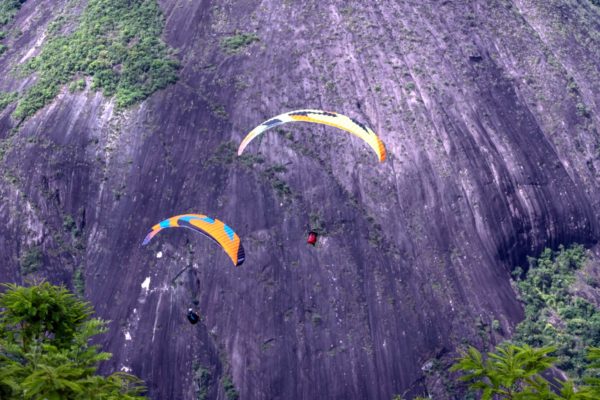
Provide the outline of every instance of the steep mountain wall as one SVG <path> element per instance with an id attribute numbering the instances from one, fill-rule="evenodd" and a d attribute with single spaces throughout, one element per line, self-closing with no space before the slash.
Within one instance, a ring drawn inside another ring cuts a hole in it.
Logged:
<path id="1" fill-rule="evenodd" d="M 1 163 L 0 192 L 0 280 L 21 282 L 29 276 L 44 276 L 82 288 L 100 316 L 113 322 L 102 344 L 115 355 L 105 368 L 130 370 L 145 379 L 154 399 L 232 398 L 231 381 L 242 399 L 389 399 L 395 394 L 433 393 L 443 399 L 441 383 L 426 377 L 427 361 L 447 355 L 461 343 L 495 342 L 510 334 L 523 313 L 510 285 L 510 269 L 545 247 L 576 242 L 592 245 L 598 240 L 600 225 L 600 8 L 585 0 L 411 1 L 202 1 L 164 0 L 159 2 L 167 21 L 163 37 L 182 62 L 178 82 L 125 111 L 89 87 L 74 94 L 65 88 L 52 103 L 21 123 L 11 116 L 15 103 L 0 112 Z M 72 1 L 27 0 L 9 26 L 8 49 L 0 58 L 0 91 L 22 91 L 35 81 L 15 74 L 14 67 L 40 51 L 48 24 Z M 389 158 L 382 165 L 364 143 L 352 136 L 312 124 L 291 124 L 252 143 L 241 160 L 235 157 L 235 148 L 245 133 L 272 115 L 298 108 L 334 109 L 368 124 L 385 141 Z M 248 261 L 237 270 L 214 244 L 185 231 L 161 232 L 146 249 L 139 246 L 149 227 L 163 218 L 183 212 L 200 212 L 227 221 L 243 239 Z M 324 233 L 315 249 L 304 244 L 308 223 L 321 224 Z M 244 32 L 259 38 L 234 52 L 222 41 Z M 183 316 L 193 300 L 198 300 L 203 322 L 192 327 Z M 500 331 L 480 330 L 497 320 Z"/>

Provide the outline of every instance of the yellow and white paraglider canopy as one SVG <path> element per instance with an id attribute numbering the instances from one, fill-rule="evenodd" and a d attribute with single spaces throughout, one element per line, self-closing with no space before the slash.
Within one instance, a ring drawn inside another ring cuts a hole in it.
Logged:
<path id="1" fill-rule="evenodd" d="M 319 110 L 296 110 L 279 115 L 264 122 L 248 133 L 241 143 L 238 149 L 238 156 L 242 154 L 245 149 L 252 140 L 264 132 L 272 128 L 285 123 L 299 121 L 310 122 L 328 125 L 344 130 L 364 140 L 376 153 L 380 162 L 384 161 L 386 157 L 386 150 L 384 144 L 374 132 L 365 125 L 347 116 L 338 113 Z"/>

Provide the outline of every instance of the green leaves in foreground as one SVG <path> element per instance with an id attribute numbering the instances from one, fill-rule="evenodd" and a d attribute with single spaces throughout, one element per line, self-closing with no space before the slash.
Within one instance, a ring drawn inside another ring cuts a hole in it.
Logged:
<path id="1" fill-rule="evenodd" d="M 134 376 L 122 373 L 115 373 L 107 377 L 95 375 L 99 363 L 110 358 L 110 353 L 98 352 L 98 346 L 88 344 L 92 337 L 106 330 L 104 320 L 90 318 L 93 310 L 89 304 L 78 299 L 64 288 L 44 283 L 36 286 L 22 287 L 12 284 L 3 284 L 6 292 L 0 295 L 0 399 L 94 400 L 111 400 L 116 399 L 133 400 L 142 398 L 143 383 Z"/>
<path id="2" fill-rule="evenodd" d="M 20 345 L 24 351 L 29 351 L 29 346 L 41 343 L 55 344 L 60 347 L 64 347 L 74 340 L 74 336 L 84 325 L 93 311 L 89 304 L 80 301 L 72 294 L 63 287 L 57 287 L 45 282 L 38 286 L 26 287 L 20 287 L 14 284 L 8 284 L 2 285 L 8 290 L 0 296 L 0 308 L 4 309 L 0 314 L 0 326 L 13 343 Z M 92 323 L 88 320 L 87 325 Z"/>
<path id="3" fill-rule="evenodd" d="M 481 393 L 481 400 L 493 399 L 548 400 L 562 399 L 577 400 L 590 400 L 600 398 L 600 385 L 591 384 L 576 388 L 571 381 L 559 382 L 555 381 L 551 384 L 542 374 L 550 368 L 557 359 L 548 355 L 556 349 L 551 347 L 533 348 L 527 345 L 517 346 L 506 342 L 499 345 L 494 353 L 490 352 L 485 358 L 478 350 L 473 347 L 462 353 L 456 364 L 452 366 L 451 371 L 459 371 L 464 373 L 460 380 L 469 382 L 470 389 Z M 590 349 L 590 354 L 597 355 L 600 360 L 600 349 Z"/>

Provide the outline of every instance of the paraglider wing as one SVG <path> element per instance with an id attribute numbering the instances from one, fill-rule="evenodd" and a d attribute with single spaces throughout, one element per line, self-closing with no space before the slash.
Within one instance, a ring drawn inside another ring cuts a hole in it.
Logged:
<path id="1" fill-rule="evenodd" d="M 158 224 L 154 225 L 144 240 L 142 245 L 148 244 L 157 233 L 166 228 L 183 227 L 193 230 L 206 236 L 221 246 L 237 267 L 245 261 L 245 253 L 239 237 L 230 227 L 219 220 L 211 218 L 205 215 L 197 214 L 185 214 L 175 216 L 162 221 Z"/>
<path id="2" fill-rule="evenodd" d="M 380 162 L 384 161 L 386 157 L 386 150 L 384 144 L 374 132 L 365 125 L 353 119 L 341 114 L 319 110 L 297 110 L 279 115 L 263 123 L 252 130 L 242 141 L 238 149 L 238 156 L 242 154 L 247 145 L 255 138 L 264 132 L 279 125 L 289 122 L 300 121 L 318 123 L 332 126 L 346 131 L 362 139 L 374 150 L 378 157 Z"/>

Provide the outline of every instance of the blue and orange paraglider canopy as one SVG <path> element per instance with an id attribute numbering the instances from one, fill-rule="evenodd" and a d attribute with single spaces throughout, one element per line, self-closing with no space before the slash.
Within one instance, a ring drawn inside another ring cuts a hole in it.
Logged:
<path id="1" fill-rule="evenodd" d="M 188 228 L 204 235 L 211 239 L 221 246 L 236 266 L 241 265 L 245 259 L 245 253 L 240 238 L 228 225 L 217 219 L 213 219 L 205 215 L 199 214 L 183 214 L 166 219 L 153 226 L 151 230 L 145 238 L 142 245 L 147 245 L 157 233 L 164 229 L 178 227 Z"/>

